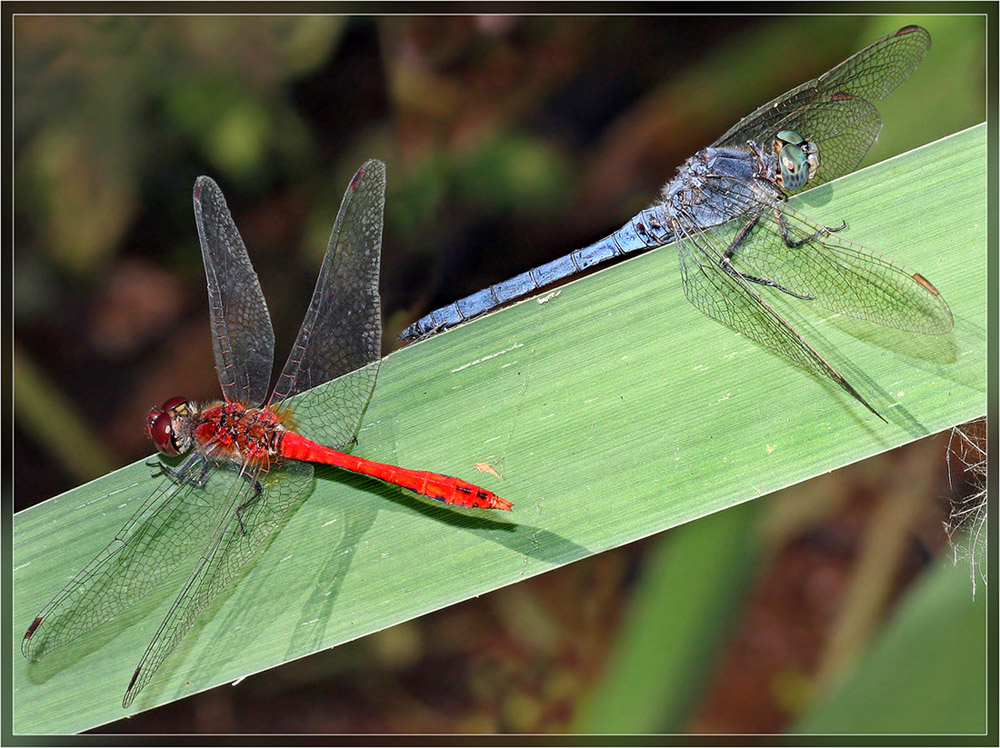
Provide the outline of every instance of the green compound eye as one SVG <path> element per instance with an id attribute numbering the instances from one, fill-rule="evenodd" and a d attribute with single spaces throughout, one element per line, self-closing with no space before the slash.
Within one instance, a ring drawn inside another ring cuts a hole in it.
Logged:
<path id="1" fill-rule="evenodd" d="M 792 192 L 802 189 L 808 183 L 810 175 L 809 162 L 800 144 L 786 143 L 779 152 L 778 157 L 782 186 L 788 191 Z"/>

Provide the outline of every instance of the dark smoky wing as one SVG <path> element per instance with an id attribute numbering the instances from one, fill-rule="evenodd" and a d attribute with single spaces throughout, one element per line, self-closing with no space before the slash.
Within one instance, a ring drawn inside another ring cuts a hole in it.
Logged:
<path id="1" fill-rule="evenodd" d="M 353 439 L 374 385 L 381 354 L 381 317 L 378 284 L 385 195 L 385 165 L 376 160 L 368 160 L 357 173 L 345 194 L 335 222 L 310 304 L 294 345 L 273 393 L 272 402 L 284 401 L 306 390 L 336 379 L 320 393 L 310 393 L 308 410 L 298 403 L 295 426 L 309 437 L 331 446 L 340 446 Z M 294 399 L 285 403 L 295 409 L 297 404 Z"/>
<path id="2" fill-rule="evenodd" d="M 220 188 L 212 179 L 202 176 L 196 180 L 193 198 L 196 221 L 207 279 L 213 347 L 217 370 L 223 392 L 227 400 L 258 406 L 266 399 L 273 363 L 274 335 L 268 310 L 255 272 L 251 264 L 243 241 L 229 211 Z"/>

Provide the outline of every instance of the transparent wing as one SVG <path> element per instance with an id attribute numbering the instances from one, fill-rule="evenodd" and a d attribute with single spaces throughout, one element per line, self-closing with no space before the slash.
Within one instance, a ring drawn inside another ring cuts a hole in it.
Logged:
<path id="1" fill-rule="evenodd" d="M 217 480 L 212 479 L 211 463 L 203 454 L 195 452 L 177 469 L 181 479 L 166 477 L 117 534 L 110 544 L 79 572 L 40 612 L 22 642 L 22 653 L 30 659 L 37 660 L 49 652 L 74 640 L 128 608 L 148 594 L 186 558 L 205 542 L 225 507 L 226 492 Z"/>
<path id="2" fill-rule="evenodd" d="M 242 239 L 231 216 L 220 188 L 211 178 L 203 176 L 196 180 L 193 198 L 195 215 L 207 280 L 213 347 L 220 384 L 226 399 L 258 407 L 266 397 L 273 364 L 274 336 L 270 318 L 262 292 Z"/>
<path id="3" fill-rule="evenodd" d="M 873 102 L 882 100 L 915 70 L 930 47 L 930 35 L 920 26 L 907 26 L 867 46 L 820 77 L 807 82 L 760 107 L 735 125 L 712 145 L 718 147 L 745 148 L 747 141 L 769 145 L 778 131 L 791 130 L 819 145 L 820 165 L 811 187 L 847 173 L 855 168 L 876 138 L 882 122 Z"/>
<path id="4" fill-rule="evenodd" d="M 934 287 L 916 271 L 899 262 L 817 227 L 803 216 L 783 204 L 764 212 L 762 219 L 733 255 L 731 264 L 742 273 L 772 281 L 797 294 L 807 296 L 827 309 L 895 329 L 927 334 L 945 334 L 953 328 L 953 318 L 948 305 Z M 783 233 L 794 242 L 803 242 L 799 247 L 787 247 Z"/>
<path id="5" fill-rule="evenodd" d="M 688 300 L 704 313 L 780 356 L 794 365 L 835 382 L 874 413 L 879 415 L 855 389 L 767 303 L 748 282 L 724 269 L 721 259 L 727 245 L 726 236 L 733 232 L 729 223 L 706 230 L 696 228 L 682 217 L 675 222 L 683 287 Z"/>
<path id="6" fill-rule="evenodd" d="M 330 446 L 341 446 L 353 440 L 375 383 L 381 353 L 381 316 L 378 286 L 385 192 L 385 165 L 378 160 L 369 160 L 356 173 L 346 191 L 335 222 L 310 304 L 290 355 L 275 387 L 271 402 L 280 402 L 335 378 L 339 378 L 320 393 L 310 393 L 309 397 L 287 402 L 295 414 L 295 427 L 309 438 Z"/>
<path id="7" fill-rule="evenodd" d="M 297 502 L 304 497 L 312 483 L 312 465 L 296 461 L 284 461 L 269 472 L 265 469 L 239 471 L 234 464 L 231 469 L 217 471 L 226 475 L 220 481 L 228 486 L 226 497 L 226 511 L 215 525 L 207 546 L 139 663 L 123 699 L 123 706 L 127 708 L 141 689 L 147 684 L 164 660 L 193 625 L 198 615 L 224 586 L 232 581 L 238 569 L 248 561 L 274 533 L 284 518 Z"/>

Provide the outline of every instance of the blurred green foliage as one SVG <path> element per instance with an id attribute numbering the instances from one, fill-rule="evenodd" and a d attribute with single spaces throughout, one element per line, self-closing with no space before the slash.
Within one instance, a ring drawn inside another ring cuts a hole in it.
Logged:
<path id="1" fill-rule="evenodd" d="M 345 24 L 344 18 L 108 17 L 21 17 L 15 27 L 15 137 L 17 145 L 18 215 L 34 229 L 61 270 L 78 274 L 100 272 L 117 252 L 144 202 L 143 183 L 163 177 L 164 168 L 184 162 L 184 151 L 196 153 L 208 169 L 231 181 L 254 181 L 283 169 L 301 170 L 312 146 L 301 114 L 287 96 L 294 79 L 315 69 L 330 54 Z"/>

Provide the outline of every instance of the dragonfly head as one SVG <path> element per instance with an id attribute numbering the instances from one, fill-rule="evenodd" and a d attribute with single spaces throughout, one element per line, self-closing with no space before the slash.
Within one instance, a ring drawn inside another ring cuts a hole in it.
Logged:
<path id="1" fill-rule="evenodd" d="M 182 397 L 173 397 L 164 402 L 161 406 L 152 408 L 147 417 L 147 432 L 157 448 L 161 453 L 172 456 L 182 454 L 190 450 L 193 442 L 190 425 L 192 421 L 195 408 L 193 403 Z"/>
<path id="2" fill-rule="evenodd" d="M 786 192 L 795 192 L 802 189 L 814 179 L 819 165 L 819 155 L 818 148 L 811 142 L 806 140 L 796 132 L 788 130 L 777 132 L 773 146 L 778 158 L 779 173 L 776 180 Z"/>

